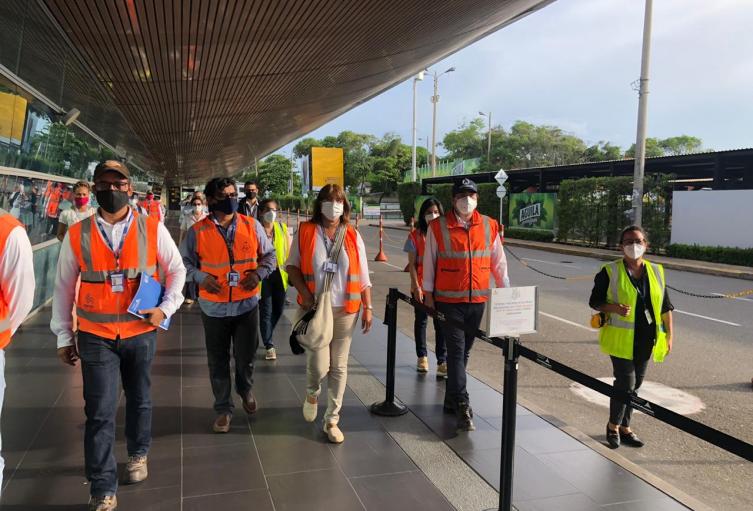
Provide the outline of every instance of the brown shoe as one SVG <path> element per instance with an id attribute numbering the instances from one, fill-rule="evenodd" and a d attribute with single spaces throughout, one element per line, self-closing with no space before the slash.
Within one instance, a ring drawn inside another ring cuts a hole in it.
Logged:
<path id="1" fill-rule="evenodd" d="M 216 433 L 225 433 L 229 432 L 232 415 L 228 414 L 223 414 L 218 416 L 214 422 L 213 427 L 213 431 Z"/>
<path id="2" fill-rule="evenodd" d="M 141 482 L 146 479 L 148 475 L 147 456 L 129 456 L 126 466 L 126 477 L 125 484 L 135 484 Z"/>
<path id="3" fill-rule="evenodd" d="M 117 499 L 115 495 L 106 495 L 108 496 L 94 497 L 90 497 L 88 505 L 88 511 L 114 511 L 117 507 Z"/>
<path id="4" fill-rule="evenodd" d="M 250 390 L 243 401 L 243 407 L 245 411 L 249 414 L 254 414 L 257 410 L 257 403 L 253 394 Z"/>

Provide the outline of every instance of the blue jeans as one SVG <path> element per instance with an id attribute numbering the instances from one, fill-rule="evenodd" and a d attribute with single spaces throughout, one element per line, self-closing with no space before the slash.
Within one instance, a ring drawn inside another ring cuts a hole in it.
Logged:
<path id="1" fill-rule="evenodd" d="M 274 330 L 283 312 L 285 299 L 285 291 L 279 270 L 276 270 L 263 280 L 259 308 L 260 328 L 263 345 L 268 349 L 274 346 L 272 338 Z"/>
<path id="2" fill-rule="evenodd" d="M 426 330 L 428 319 L 428 315 L 421 310 L 415 309 L 414 332 L 414 338 L 416 346 L 416 351 L 417 357 L 427 357 Z M 433 319 L 435 334 L 435 353 L 438 365 L 445 362 L 447 353 L 443 334 L 442 330 L 444 326 L 436 319 Z"/>
<path id="3" fill-rule="evenodd" d="M 86 417 L 84 447 L 85 453 L 85 472 L 90 485 L 90 494 L 95 497 L 115 494 L 117 489 L 117 464 L 114 454 L 115 422 L 119 393 L 118 379 L 122 382 L 126 403 L 126 416 L 125 433 L 129 457 L 147 455 L 151 442 L 152 404 L 150 393 L 150 372 L 156 349 L 156 330 L 126 339 L 112 340 L 84 332 L 78 333 L 78 349 L 81 360 Z"/>

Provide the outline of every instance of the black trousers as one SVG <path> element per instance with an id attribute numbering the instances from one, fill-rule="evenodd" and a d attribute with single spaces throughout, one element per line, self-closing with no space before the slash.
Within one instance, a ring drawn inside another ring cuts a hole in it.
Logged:
<path id="1" fill-rule="evenodd" d="M 231 394 L 230 363 L 231 344 L 233 357 L 235 362 L 235 383 L 236 391 L 241 398 L 245 398 L 252 388 L 255 353 L 258 347 L 259 316 L 257 306 L 250 311 L 238 316 L 224 317 L 220 318 L 208 316 L 202 312 L 202 320 L 204 325 L 208 364 L 211 384 L 215 400 L 214 409 L 217 414 L 232 414 L 234 406 Z"/>
<path id="2" fill-rule="evenodd" d="M 466 388 L 466 368 L 472 346 L 474 342 L 475 336 L 448 324 L 442 326 L 447 352 L 447 361 L 448 375 L 446 384 L 445 405 L 454 406 L 459 402 L 469 403 L 469 395 Z M 436 309 L 444 314 L 447 319 L 456 321 L 475 331 L 480 327 L 485 308 L 485 303 L 450 303 L 436 302 Z"/>
<path id="3" fill-rule="evenodd" d="M 615 378 L 614 387 L 617 389 L 630 392 L 634 392 L 639 389 L 644 379 L 649 360 L 638 361 L 619 358 L 610 355 L 613 367 L 613 373 Z M 610 416 L 609 421 L 613 424 L 625 427 L 629 427 L 633 408 L 617 400 L 610 399 Z"/>

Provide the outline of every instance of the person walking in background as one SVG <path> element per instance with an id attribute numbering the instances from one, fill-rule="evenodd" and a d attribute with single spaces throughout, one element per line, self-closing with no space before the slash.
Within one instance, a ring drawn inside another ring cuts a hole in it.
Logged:
<path id="1" fill-rule="evenodd" d="M 91 207 L 90 202 L 91 188 L 88 182 L 80 181 L 73 186 L 73 195 L 74 207 L 63 211 L 60 215 L 58 226 L 57 236 L 58 240 L 62 241 L 68 229 L 73 225 L 91 216 L 96 212 L 95 208 Z"/>
<path id="2" fill-rule="evenodd" d="M 448 375 L 444 403 L 444 411 L 457 414 L 457 431 L 471 431 L 475 429 L 472 420 L 473 414 L 466 385 L 466 368 L 475 336 L 468 331 L 475 332 L 480 326 L 491 287 L 490 276 L 493 276 L 497 287 L 509 287 L 507 263 L 498 230 L 498 222 L 477 212 L 478 192 L 476 183 L 466 177 L 453 183 L 452 194 L 453 209 L 430 223 L 427 232 L 423 262 L 423 280 L 424 304 L 442 313 L 446 318 L 466 326 L 465 330 L 449 324 L 444 325 L 443 330 L 447 351 Z"/>
<path id="3" fill-rule="evenodd" d="M 235 385 L 245 411 L 250 415 L 257 411 L 257 403 L 252 391 L 255 353 L 258 347 L 259 317 L 258 304 L 260 292 L 259 283 L 270 275 L 276 267 L 275 252 L 261 225 L 254 219 L 238 213 L 238 195 L 234 181 L 229 178 L 215 178 L 208 182 L 204 191 L 211 214 L 197 223 L 189 230 L 181 245 L 181 253 L 188 272 L 188 280 L 199 285 L 199 302 L 204 329 L 208 363 L 216 416 L 212 429 L 218 433 L 228 433 L 234 408 L 231 392 L 230 363 L 231 345 L 235 366 Z"/>
<path id="4" fill-rule="evenodd" d="M 298 302 L 303 311 L 310 310 L 324 287 L 326 273 L 333 273 L 331 292 L 334 322 L 332 340 L 327 346 L 317 350 L 306 350 L 307 368 L 307 396 L 303 403 L 303 413 L 305 421 L 312 422 L 316 419 L 322 378 L 328 376 L 327 407 L 324 419 L 324 431 L 331 443 L 340 443 L 344 441 L 344 435 L 338 426 L 347 377 L 347 366 L 349 350 L 359 311 L 363 305 L 361 326 L 364 333 L 369 331 L 372 323 L 371 286 L 364 244 L 360 234 L 349 223 L 350 205 L 342 188 L 338 185 L 328 184 L 321 189 L 316 199 L 312 219 L 302 223 L 293 240 L 286 265 L 290 280 L 298 292 Z M 336 262 L 328 260 L 340 229 L 346 229 L 342 249 Z"/>
<path id="5" fill-rule="evenodd" d="M 160 222 L 164 222 L 164 213 L 162 205 L 160 201 L 155 198 L 154 194 L 151 190 L 147 191 L 144 202 L 142 200 L 141 206 L 145 212 L 145 214 L 151 217 L 155 218 Z"/>
<path id="6" fill-rule="evenodd" d="M 85 468 L 91 497 L 89 503 L 89 511 L 109 511 L 117 507 L 117 465 L 114 453 L 117 408 L 120 397 L 119 382 L 122 382 L 125 399 L 125 431 L 128 459 L 125 469 L 125 481 L 130 484 L 144 481 L 148 474 L 147 457 L 151 442 L 152 405 L 151 396 L 151 366 L 156 350 L 156 329 L 166 317 L 170 317 L 181 305 L 185 272 L 179 252 L 167 229 L 155 219 L 133 212 L 129 206 L 130 174 L 126 166 L 115 160 L 107 160 L 97 165 L 94 172 L 94 187 L 99 209 L 96 214 L 69 227 L 60 249 L 53 299 L 51 329 L 57 337 L 58 356 L 64 364 L 74 366 L 81 359 L 86 420 L 84 439 Z M 159 270 L 166 274 L 166 289 L 160 306 L 140 311 L 145 320 L 130 314 L 127 309 L 137 292 L 142 272 L 158 279 Z M 72 313 L 74 302 L 77 308 L 78 332 L 73 330 Z M 75 293 L 75 282 L 81 276 L 80 290 Z"/>
<path id="7" fill-rule="evenodd" d="M 239 211 L 243 214 L 250 217 L 257 218 L 258 214 L 258 198 L 259 190 L 258 183 L 252 179 L 244 183 L 244 189 L 245 197 L 241 198 L 239 204 Z"/>
<path id="8" fill-rule="evenodd" d="M 594 284 L 589 301 L 590 307 L 604 314 L 604 323 L 599 332 L 600 350 L 611 357 L 615 388 L 633 394 L 641 387 L 651 356 L 655 362 L 662 362 L 671 349 L 673 340 L 672 305 L 668 295 L 663 265 L 650 262 L 643 257 L 649 245 L 645 232 L 641 227 L 633 225 L 623 229 L 620 238 L 620 248 L 624 254 L 622 259 L 604 265 L 594 278 Z M 618 448 L 622 443 L 634 447 L 641 447 L 645 444 L 630 428 L 632 408 L 620 400 L 612 398 L 610 402 L 610 412 L 606 432 L 607 443 L 612 448 Z"/>
<path id="9" fill-rule="evenodd" d="M 277 268 L 266 278 L 262 282 L 260 306 L 260 329 L 265 349 L 265 360 L 277 360 L 276 351 L 273 341 L 273 332 L 282 314 L 285 303 L 285 297 L 288 284 L 288 273 L 283 269 L 290 250 L 290 241 L 287 225 L 277 220 L 278 210 L 278 203 L 272 199 L 263 199 L 258 206 L 259 217 L 263 225 L 266 236 L 274 247 L 277 260 Z"/>
<path id="10" fill-rule="evenodd" d="M 409 234 L 403 250 L 408 253 L 409 262 L 408 267 L 411 284 L 411 293 L 414 299 L 423 303 L 424 297 L 422 288 L 423 280 L 423 259 L 427 229 L 430 222 L 444 214 L 441 203 L 435 197 L 424 200 L 419 209 L 418 220 L 418 227 Z M 428 317 L 426 313 L 418 309 L 414 309 L 415 316 L 414 323 L 414 335 L 417 357 L 417 372 L 422 373 L 427 373 L 429 369 L 426 339 L 426 330 Z M 437 363 L 437 377 L 447 378 L 446 349 L 442 330 L 443 326 L 437 319 L 433 319 L 435 334 L 435 352 Z"/>
<path id="11" fill-rule="evenodd" d="M 3 406 L 5 391 L 5 351 L 11 342 L 11 338 L 22 323 L 32 308 L 35 291 L 35 283 L 32 247 L 23 225 L 6 211 L 0 209 L 0 414 Z M 2 488 L 3 478 L 4 460 L 0 451 L 0 489 Z"/>
<path id="12" fill-rule="evenodd" d="M 194 225 L 202 220 L 207 216 L 205 210 L 206 206 L 203 194 L 195 191 L 189 204 L 190 210 L 188 215 L 184 214 L 181 216 L 180 235 L 180 242 L 181 244 L 187 233 Z M 195 282 L 187 281 L 184 289 L 185 303 L 191 305 L 198 297 L 198 286 Z"/>
<path id="13" fill-rule="evenodd" d="M 63 195 L 63 183 L 57 183 L 52 186 L 45 208 L 48 225 L 47 234 L 52 235 L 57 233 L 57 227 L 59 216 L 59 208 Z"/>

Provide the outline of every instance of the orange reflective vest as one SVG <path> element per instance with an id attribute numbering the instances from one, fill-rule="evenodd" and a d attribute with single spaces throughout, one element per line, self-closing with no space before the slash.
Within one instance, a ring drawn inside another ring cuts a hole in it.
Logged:
<path id="1" fill-rule="evenodd" d="M 146 212 L 147 215 L 156 219 L 160 221 L 161 213 L 161 205 L 159 201 L 153 200 L 146 200 L 142 202 L 142 206 Z"/>
<path id="2" fill-rule="evenodd" d="M 451 303 L 482 303 L 487 301 L 490 287 L 491 251 L 498 234 L 498 223 L 475 210 L 471 218 L 469 229 L 465 229 L 457 220 L 454 211 L 450 211 L 446 215 L 431 222 L 429 226 L 437 243 L 437 258 L 433 296 L 435 301 Z"/>
<path id="3" fill-rule="evenodd" d="M 235 302 L 245 300 L 259 295 L 261 286 L 257 285 L 253 290 L 245 290 L 239 285 L 231 288 L 228 283 L 228 274 L 232 271 L 239 272 L 241 281 L 248 272 L 257 270 L 258 262 L 259 241 L 256 234 L 255 219 L 236 213 L 235 232 L 232 249 L 232 262 L 226 241 L 211 217 L 207 217 L 192 226 L 196 236 L 196 244 L 200 270 L 213 276 L 219 283 L 222 289 L 218 294 L 212 294 L 200 287 L 199 295 L 202 299 L 213 302 Z"/>
<path id="4" fill-rule="evenodd" d="M 345 296 L 343 306 L 346 313 L 355 313 L 359 311 L 361 303 L 360 261 L 358 251 L 356 230 L 348 225 L 340 256 L 341 260 L 344 255 L 348 258 L 349 266 L 346 282 Z M 316 295 L 315 270 L 313 266 L 314 254 L 318 224 L 308 221 L 301 224 L 298 233 L 298 238 L 300 258 L 300 269 L 306 284 L 311 293 Z M 298 304 L 302 304 L 302 298 L 299 293 Z M 316 269 L 317 272 L 323 269 Z"/>
<path id="5" fill-rule="evenodd" d="M 109 339 L 125 339 L 155 330 L 155 328 L 126 311 L 138 290 L 141 273 L 147 273 L 157 280 L 157 254 L 158 222 L 151 218 L 131 212 L 133 216 L 124 238 L 118 260 L 97 226 L 97 214 L 93 215 L 69 227 L 68 234 L 72 250 L 80 268 L 81 283 L 76 302 L 79 330 Z M 124 288 L 122 292 L 113 292 L 109 274 L 116 271 L 124 274 Z"/>
<path id="6" fill-rule="evenodd" d="M 4 349 L 11 341 L 11 334 L 10 313 L 7 299 L 2 288 L 0 288 L 0 349 Z M 7 211 L 0 209 L 0 257 L 4 257 L 7 240 L 12 230 L 18 227 L 24 227 L 21 223 L 11 215 Z"/>
<path id="7" fill-rule="evenodd" d="M 421 229 L 416 229 L 409 234 L 409 237 L 412 241 L 416 250 L 415 264 L 418 280 L 418 285 L 422 287 L 423 277 L 423 257 L 425 250 L 425 243 L 426 235 L 419 230 Z"/>
<path id="8" fill-rule="evenodd" d="M 62 192 L 56 187 L 51 193 L 49 199 L 46 210 L 46 216 L 52 218 L 57 218 L 59 213 L 59 204 L 62 197 Z"/>

